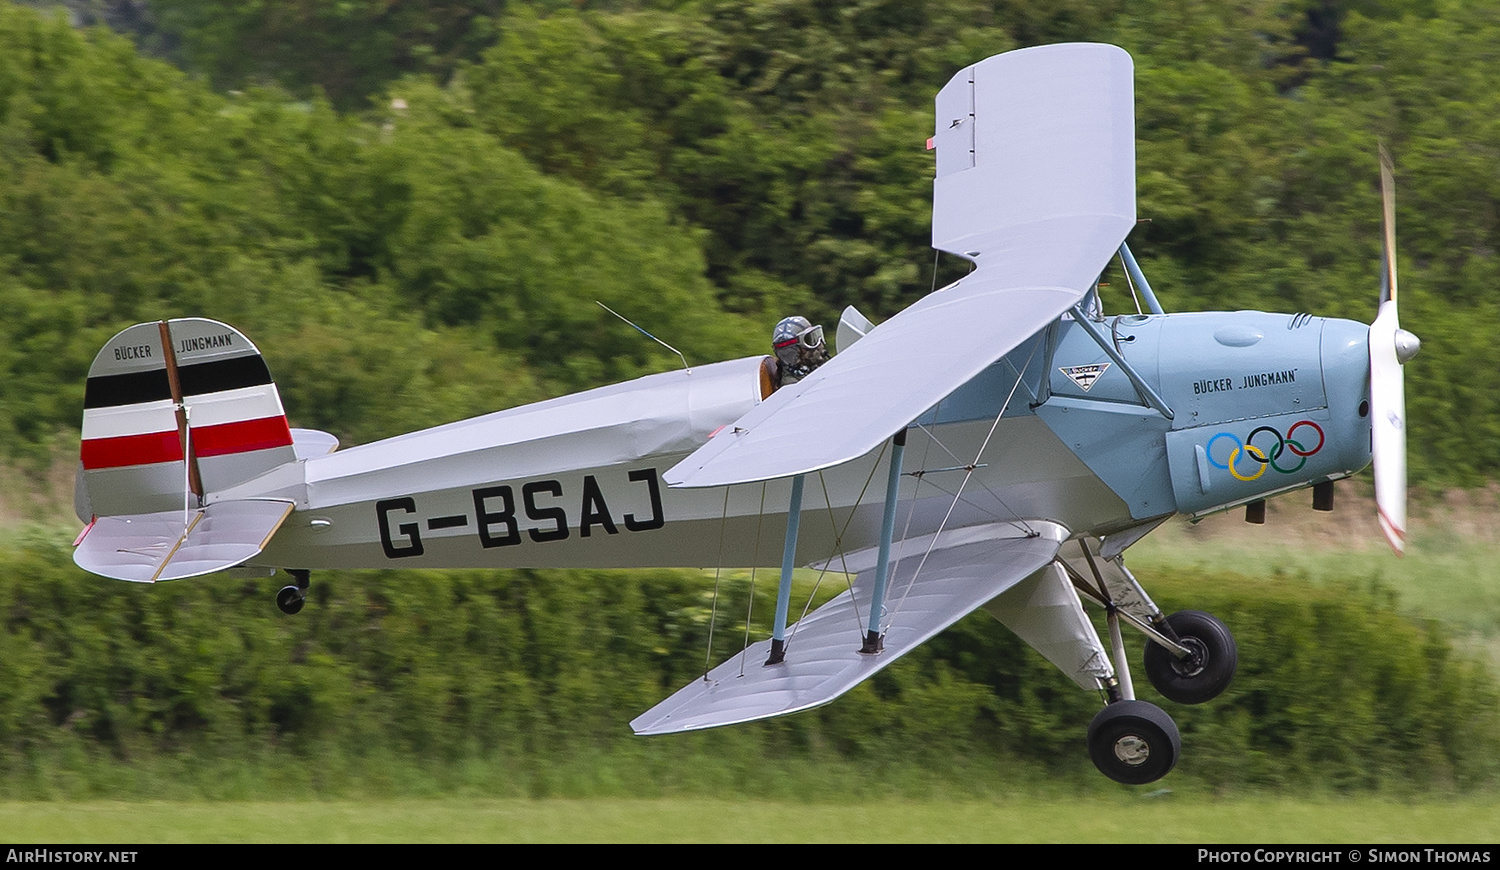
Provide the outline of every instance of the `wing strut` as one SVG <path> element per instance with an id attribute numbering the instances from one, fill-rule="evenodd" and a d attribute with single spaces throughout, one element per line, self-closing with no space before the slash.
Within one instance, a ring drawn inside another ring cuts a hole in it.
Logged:
<path id="1" fill-rule="evenodd" d="M 783 556 L 770 653 L 765 664 L 769 666 L 781 663 L 785 657 L 785 635 L 788 616 L 792 574 L 795 564 L 795 557 L 800 524 L 805 475 L 799 474 L 793 477 L 789 506 Z"/>
<path id="2" fill-rule="evenodd" d="M 892 439 L 893 450 L 890 462 L 875 580 L 872 595 L 867 632 L 860 653 L 873 654 L 880 652 L 882 647 L 880 627 L 889 572 L 889 561 L 895 521 L 897 500 L 902 461 L 908 432 L 903 427 Z"/>
<path id="3" fill-rule="evenodd" d="M 1135 370 L 1083 310 L 1080 304 L 1074 304 L 1070 310 L 1074 319 L 1111 359 L 1120 367 L 1145 403 L 1169 420 L 1174 419 L 1174 413 L 1161 397 Z"/>
<path id="4" fill-rule="evenodd" d="M 1146 301 L 1148 309 L 1154 314 L 1161 315 L 1165 313 L 1150 286 L 1138 263 L 1126 243 L 1122 242 L 1119 249 L 1120 257 L 1126 268 L 1127 274 L 1134 282 L 1134 287 L 1139 290 Z"/>

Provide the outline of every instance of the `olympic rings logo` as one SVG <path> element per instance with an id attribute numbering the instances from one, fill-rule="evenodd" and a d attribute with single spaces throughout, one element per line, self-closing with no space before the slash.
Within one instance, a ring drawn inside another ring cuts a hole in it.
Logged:
<path id="1" fill-rule="evenodd" d="M 1243 442 L 1234 434 L 1221 432 L 1213 436 L 1206 445 L 1207 461 L 1214 467 L 1226 470 L 1237 480 L 1252 481 L 1261 477 L 1269 467 L 1283 474 L 1293 474 L 1305 467 L 1307 457 L 1319 452 L 1325 444 L 1325 433 L 1314 421 L 1302 420 L 1293 424 L 1284 435 L 1271 426 L 1262 426 L 1253 430 Z M 1216 443 L 1226 439 L 1231 444 L 1227 458 L 1222 462 L 1215 458 Z M 1242 456 L 1254 462 L 1252 474 L 1242 474 L 1238 467 Z M 1285 458 L 1288 453 L 1297 458 L 1295 465 L 1283 467 L 1292 461 Z M 1309 446 L 1315 434 L 1316 443 Z M 1298 433 L 1305 428 L 1311 431 L 1305 432 Z"/>

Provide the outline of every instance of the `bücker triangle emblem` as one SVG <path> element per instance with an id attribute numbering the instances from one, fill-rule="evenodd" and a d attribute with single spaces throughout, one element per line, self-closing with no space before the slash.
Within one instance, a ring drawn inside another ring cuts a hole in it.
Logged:
<path id="1" fill-rule="evenodd" d="M 1107 369 L 1111 364 L 1109 363 L 1063 367 L 1059 369 L 1085 392 L 1089 391 L 1092 386 Z"/>

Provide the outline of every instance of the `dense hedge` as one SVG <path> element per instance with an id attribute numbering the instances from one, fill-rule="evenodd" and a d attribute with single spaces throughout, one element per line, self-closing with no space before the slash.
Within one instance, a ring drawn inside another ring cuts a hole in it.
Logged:
<path id="1" fill-rule="evenodd" d="M 1076 687 L 986 616 L 971 617 L 844 698 L 817 712 L 702 734 L 647 739 L 630 736 L 627 721 L 699 673 L 703 665 L 713 579 L 694 572 L 329 572 L 316 575 L 308 607 L 296 617 L 282 616 L 271 603 L 275 580 L 217 577 L 149 587 L 93 579 L 71 566 L 65 544 L 39 533 L 0 549 L 0 797 L 139 791 L 141 778 L 202 782 L 206 772 L 272 763 L 367 778 L 382 766 L 451 771 L 484 762 L 508 772 L 481 789 L 530 793 L 569 764 L 589 768 L 580 791 L 749 788 L 777 765 L 916 766 L 933 778 L 1057 776 L 1097 785 L 1081 736 L 1099 701 Z M 1289 580 L 1255 581 L 1183 571 L 1160 578 L 1161 597 L 1213 610 L 1232 626 L 1240 642 L 1240 674 L 1224 697 L 1196 709 L 1164 704 L 1182 728 L 1185 756 L 1175 776 L 1227 787 L 1473 787 L 1493 782 L 1500 749 L 1500 706 L 1492 677 L 1456 653 L 1438 626 L 1404 620 L 1381 590 L 1328 589 Z M 724 582 L 715 661 L 739 646 L 749 578 L 737 574 Z M 303 785 L 324 790 L 356 787 L 336 778 Z M 601 769 L 622 781 L 600 781 Z"/>

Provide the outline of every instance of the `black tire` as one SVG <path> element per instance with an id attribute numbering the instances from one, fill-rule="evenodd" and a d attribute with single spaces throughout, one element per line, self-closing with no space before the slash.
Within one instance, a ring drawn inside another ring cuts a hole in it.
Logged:
<path id="1" fill-rule="evenodd" d="M 290 615 L 298 613 L 305 606 L 305 598 L 298 586 L 286 586 L 279 591 L 276 597 L 276 603 L 281 612 Z"/>
<path id="2" fill-rule="evenodd" d="M 1143 785 L 1159 780 L 1173 768 L 1180 753 L 1180 734 L 1173 720 L 1160 708 L 1145 701 L 1118 701 L 1107 706 L 1094 717 L 1088 728 L 1088 743 L 1091 759 L 1099 771 L 1112 780 L 1129 785 Z"/>
<path id="3" fill-rule="evenodd" d="M 1145 652 L 1144 665 L 1149 680 L 1162 696 L 1177 703 L 1200 704 L 1215 698 L 1229 686 L 1237 667 L 1237 647 L 1232 634 L 1222 622 L 1208 613 L 1189 610 L 1167 616 L 1167 621 L 1184 645 L 1194 652 L 1187 660 L 1178 659 L 1158 644 L 1148 641 Z"/>

